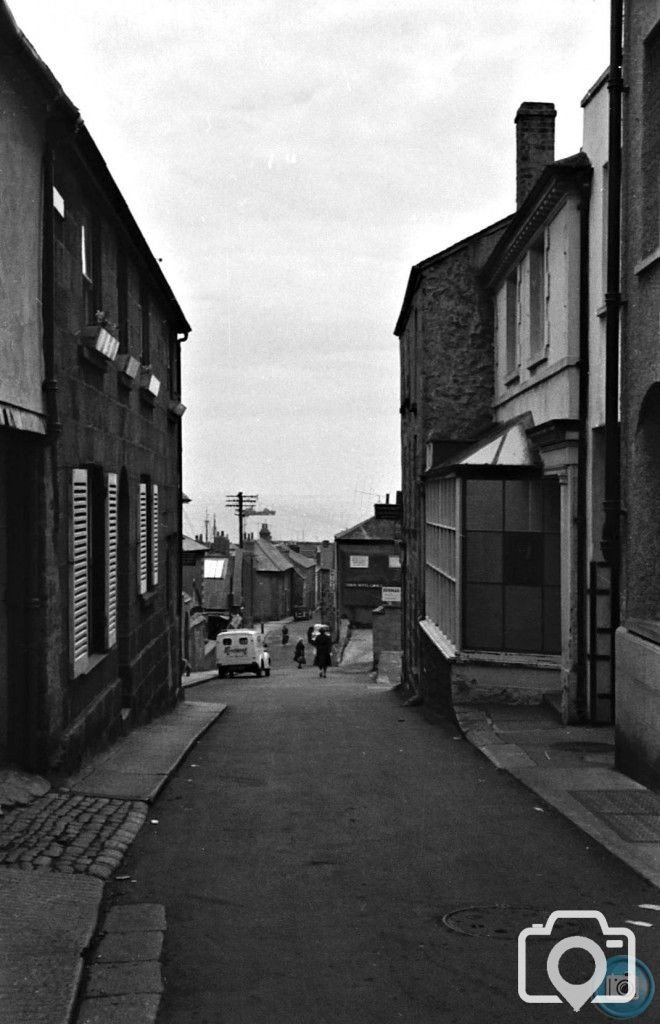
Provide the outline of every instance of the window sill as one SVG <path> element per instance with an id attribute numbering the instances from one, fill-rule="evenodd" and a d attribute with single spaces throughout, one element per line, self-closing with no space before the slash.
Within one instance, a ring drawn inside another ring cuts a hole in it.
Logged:
<path id="1" fill-rule="evenodd" d="M 656 644 L 660 644 L 660 621 L 656 620 L 634 619 L 629 619 L 624 624 L 625 628 L 630 632 L 644 639 Z"/>
<path id="2" fill-rule="evenodd" d="M 660 261 L 660 246 L 646 257 L 637 263 L 634 268 L 633 273 L 637 276 L 641 275 Z"/>
<path id="3" fill-rule="evenodd" d="M 109 651 L 95 653 L 88 656 L 86 665 L 84 670 L 76 673 L 71 678 L 76 681 L 84 680 L 89 675 L 108 657 Z"/>
<path id="4" fill-rule="evenodd" d="M 177 421 L 181 419 L 186 410 L 186 406 L 177 400 L 169 400 L 168 413 L 170 419 Z"/>
<path id="5" fill-rule="evenodd" d="M 520 376 L 519 368 L 509 371 L 505 374 L 503 382 L 505 386 L 510 386 L 519 382 Z"/>
<path id="6" fill-rule="evenodd" d="M 542 364 L 547 363 L 548 357 L 547 351 L 545 351 L 536 353 L 529 358 L 526 365 L 528 370 L 532 371 Z"/>
<path id="7" fill-rule="evenodd" d="M 125 353 L 123 353 L 116 357 L 115 362 L 118 372 L 118 384 L 127 389 L 132 389 L 139 370 L 140 364 L 136 358 Z"/>
<path id="8" fill-rule="evenodd" d="M 148 607 L 152 605 L 154 601 L 155 597 L 155 591 L 151 590 L 139 595 L 140 603 L 142 607 Z"/>
<path id="9" fill-rule="evenodd" d="M 81 343 L 78 350 L 80 359 L 105 374 L 110 364 L 107 357 L 94 349 L 87 346 Z"/>
<path id="10" fill-rule="evenodd" d="M 142 387 L 139 388 L 140 399 L 143 404 L 152 408 L 156 406 L 156 397 L 148 390 Z"/>
<path id="11" fill-rule="evenodd" d="M 561 654 L 545 654 L 541 653 L 486 651 L 464 648 L 457 655 L 457 659 L 460 663 L 501 665 L 512 666 L 522 666 L 530 668 L 538 668 L 557 669 L 561 664 Z"/>

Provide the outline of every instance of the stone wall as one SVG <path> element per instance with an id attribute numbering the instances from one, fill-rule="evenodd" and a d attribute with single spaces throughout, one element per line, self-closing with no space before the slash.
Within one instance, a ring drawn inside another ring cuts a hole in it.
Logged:
<path id="1" fill-rule="evenodd" d="M 400 340 L 401 382 L 402 522 L 403 554 L 402 608 L 403 682 L 406 690 L 417 693 L 421 684 L 421 655 L 418 623 L 424 616 L 424 508 L 422 475 L 426 467 L 426 446 L 432 435 L 448 441 L 470 441 L 491 424 L 494 365 L 492 307 L 479 279 L 480 271 L 506 226 L 505 220 L 465 240 L 414 268 L 397 328 Z"/>
<path id="2" fill-rule="evenodd" d="M 381 653 L 385 651 L 401 651 L 401 605 L 382 605 L 373 610 L 372 616 L 373 620 L 373 645 L 374 667 L 378 666 Z"/>

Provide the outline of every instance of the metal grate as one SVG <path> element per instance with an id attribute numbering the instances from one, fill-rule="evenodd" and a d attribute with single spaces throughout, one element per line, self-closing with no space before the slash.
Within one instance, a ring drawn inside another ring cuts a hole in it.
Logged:
<path id="1" fill-rule="evenodd" d="M 494 905 L 482 907 L 468 907 L 452 911 L 436 918 L 436 922 L 450 930 L 469 937 L 516 940 L 523 929 L 529 927 L 533 922 L 544 923 L 551 912 L 547 909 L 529 906 Z M 581 934 L 584 930 L 584 920 L 566 918 L 556 922 L 552 936 L 539 936 L 539 940 L 557 941 L 557 937 L 563 937 L 574 934 Z"/>

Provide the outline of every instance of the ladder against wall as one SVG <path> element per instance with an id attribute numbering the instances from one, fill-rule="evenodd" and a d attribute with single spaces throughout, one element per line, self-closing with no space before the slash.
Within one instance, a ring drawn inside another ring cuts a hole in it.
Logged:
<path id="1" fill-rule="evenodd" d="M 588 689 L 589 701 L 589 720 L 595 724 L 613 722 L 612 661 L 612 632 L 610 620 L 610 601 L 611 587 L 609 566 L 605 562 L 591 561 L 590 567 L 588 597 L 589 601 L 588 658 L 589 685 Z"/>

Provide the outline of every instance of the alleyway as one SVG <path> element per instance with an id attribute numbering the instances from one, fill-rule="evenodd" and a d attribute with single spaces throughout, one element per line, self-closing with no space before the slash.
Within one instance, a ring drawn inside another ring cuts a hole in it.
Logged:
<path id="1" fill-rule="evenodd" d="M 293 650 L 273 644 L 274 668 L 269 679 L 214 680 L 195 688 L 195 699 L 227 702 L 229 709 L 198 743 L 151 810 L 151 816 L 122 864 L 122 880 L 109 883 L 107 904 L 164 903 L 167 923 L 163 961 L 165 988 L 158 1024 L 391 1024 L 475 1024 L 483 1022 L 554 1022 L 575 1019 L 568 1006 L 527 1006 L 516 995 L 516 940 L 518 931 L 556 909 L 600 909 L 612 925 L 633 918 L 639 902 L 659 902 L 657 892 L 461 740 L 452 722 L 430 717 L 422 708 L 403 708 L 396 692 L 377 687 L 366 672 L 330 670 L 326 681 L 309 665 L 298 672 L 291 660 Z M 658 927 L 638 936 L 638 956 L 653 968 L 659 961 Z M 580 1012 L 580 1021 L 603 1021 L 600 1011 L 588 1005 Z M 477 910 L 444 923 L 443 917 L 468 908 Z"/>

